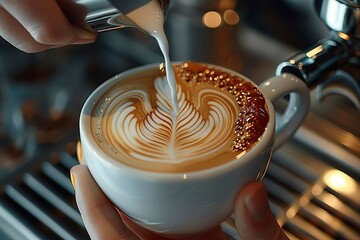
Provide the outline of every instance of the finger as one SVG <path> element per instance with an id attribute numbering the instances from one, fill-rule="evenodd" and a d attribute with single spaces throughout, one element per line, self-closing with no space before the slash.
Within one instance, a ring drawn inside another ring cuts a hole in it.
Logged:
<path id="1" fill-rule="evenodd" d="M 56 45 L 62 45 L 69 44 L 75 41 L 83 40 L 95 40 L 96 35 L 70 23 L 55 0 L 34 0 L 30 1 L 18 0 L 1 0 L 1 5 L 28 31 L 35 41 L 43 44 Z"/>
<path id="2" fill-rule="evenodd" d="M 227 235 L 223 232 L 221 227 L 219 226 L 216 227 L 202 233 L 194 234 L 196 235 L 178 236 L 164 236 L 158 235 L 148 230 L 141 227 L 135 223 L 127 216 L 123 213 L 119 211 L 119 213 L 121 216 L 125 224 L 135 233 L 142 239 L 151 240 L 162 240 L 177 239 L 198 240 L 227 240 L 229 239 Z"/>
<path id="3" fill-rule="evenodd" d="M 246 240 L 249 239 L 253 239 L 284 240 L 288 238 L 282 230 L 272 213 L 268 201 L 268 197 L 264 185 L 258 182 L 254 182 L 246 186 L 240 193 L 237 199 L 236 208 L 236 217 L 235 221 L 236 227 L 242 239 Z"/>
<path id="4" fill-rule="evenodd" d="M 200 233 L 194 236 L 188 238 L 188 240 L 227 240 L 230 238 L 221 230 L 223 229 L 219 226 L 216 226 L 216 227 L 206 231 L 207 232 Z"/>
<path id="5" fill-rule="evenodd" d="M 137 235 L 140 239 L 153 240 L 163 240 L 167 238 L 163 238 L 156 234 L 140 226 L 130 219 L 127 215 L 120 211 L 118 211 L 123 221 L 129 229 Z"/>
<path id="6" fill-rule="evenodd" d="M 120 211 L 119 210 L 119 214 L 120 214 L 123 221 L 134 233 L 142 239 L 151 240 L 156 240 L 177 239 L 198 240 L 227 240 L 229 239 L 222 230 L 220 226 L 218 226 L 209 230 L 205 232 L 190 236 L 183 237 L 177 236 L 161 236 L 141 227 L 134 222 L 126 215 Z"/>
<path id="7" fill-rule="evenodd" d="M 90 173 L 86 165 L 76 165 L 71 170 L 71 175 L 76 194 L 76 201 L 84 222 L 86 228 L 89 234 L 92 239 L 138 239 L 134 233 L 126 227 L 113 204 L 110 201 L 103 193 L 95 182 Z"/>
<path id="8" fill-rule="evenodd" d="M 19 49 L 25 52 L 32 53 L 42 51 L 51 47 L 51 45 L 41 44 L 34 40 L 27 30 L 12 16 L 3 8 L 0 8 L 0 35 L 14 46 Z"/>
<path id="9" fill-rule="evenodd" d="M 65 15 L 69 22 L 82 28 L 90 32 L 94 31 L 86 24 L 85 20 L 88 10 L 86 6 L 77 3 L 73 0 L 56 0 L 64 15 Z"/>

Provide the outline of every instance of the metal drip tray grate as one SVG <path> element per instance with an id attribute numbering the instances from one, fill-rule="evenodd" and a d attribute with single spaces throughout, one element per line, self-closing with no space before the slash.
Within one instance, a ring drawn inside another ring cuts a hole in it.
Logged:
<path id="1" fill-rule="evenodd" d="M 264 181 L 269 191 L 271 206 L 283 227 L 288 233 L 295 237 L 302 239 L 357 239 L 360 235 L 360 199 L 355 195 L 360 191 L 360 186 L 356 180 L 342 172 L 319 162 L 320 158 L 316 158 L 303 152 L 302 156 L 296 155 L 298 159 L 307 159 L 312 161 L 314 165 L 306 165 L 302 162 L 296 161 L 292 161 L 292 157 L 295 150 L 299 152 L 299 145 L 293 145 L 289 144 L 284 150 L 275 154 L 266 179 Z M 315 166 L 314 161 L 318 161 Z"/>
<path id="2" fill-rule="evenodd" d="M 55 161 L 44 161 L 41 165 L 40 169 L 32 170 L 22 173 L 18 180 L 4 186 L 0 196 L 0 239 L 87 239 L 88 237 L 74 199 L 74 190 L 69 179 L 69 169 L 77 163 L 75 157 L 63 151 Z"/>

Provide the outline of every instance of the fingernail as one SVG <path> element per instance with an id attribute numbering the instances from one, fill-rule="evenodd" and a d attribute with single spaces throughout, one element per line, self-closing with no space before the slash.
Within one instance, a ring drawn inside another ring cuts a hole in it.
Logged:
<path id="1" fill-rule="evenodd" d="M 271 210 L 270 209 L 267 196 L 266 191 L 264 187 L 258 187 L 253 193 L 249 195 L 244 199 L 245 205 L 246 208 L 251 217 L 256 221 L 260 221 L 264 219 Z"/>
<path id="2" fill-rule="evenodd" d="M 53 46 L 49 46 L 48 49 L 55 49 L 60 48 L 65 46 L 67 45 L 55 45 Z"/>
<path id="3" fill-rule="evenodd" d="M 76 185 L 75 183 L 75 179 L 71 170 L 70 171 L 70 177 L 73 188 L 75 189 Z"/>
<path id="4" fill-rule="evenodd" d="M 72 44 L 85 44 L 94 42 L 97 36 L 98 35 L 94 32 L 86 31 L 85 29 L 78 27 L 75 28 L 76 33 L 76 37 Z"/>
<path id="5" fill-rule="evenodd" d="M 87 44 L 92 43 L 96 40 L 95 39 L 91 40 L 87 39 L 78 39 L 74 41 L 70 44 L 75 45 Z"/>
<path id="6" fill-rule="evenodd" d="M 77 142 L 76 151 L 78 160 L 81 165 L 83 163 L 82 158 L 82 149 L 81 142 L 79 141 Z"/>

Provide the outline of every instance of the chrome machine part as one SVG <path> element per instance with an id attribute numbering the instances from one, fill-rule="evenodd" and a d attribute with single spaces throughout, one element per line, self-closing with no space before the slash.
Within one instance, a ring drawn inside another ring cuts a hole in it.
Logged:
<path id="1" fill-rule="evenodd" d="M 125 27 L 136 27 L 136 24 L 130 19 L 125 15 L 128 13 L 146 4 L 152 0 L 138 0 L 134 1 L 114 0 L 75 0 L 76 3 L 83 5 L 87 8 L 88 12 L 85 20 L 90 27 L 95 31 L 99 32 L 122 28 Z M 161 7 L 164 11 L 166 13 L 170 0 L 158 0 Z"/>
<path id="2" fill-rule="evenodd" d="M 294 74 L 305 81 L 310 88 L 318 87 L 318 99 L 323 99 L 329 95 L 339 94 L 344 96 L 351 100 L 359 109 L 360 97 L 360 80 L 354 76 L 358 75 L 358 67 L 342 67 L 345 66 L 358 66 L 359 62 L 360 20 L 360 1 L 334 0 L 317 0 L 315 5 L 319 16 L 332 31 L 329 37 L 320 41 L 316 44 L 308 49 L 294 55 L 287 60 L 278 65 L 276 73 L 280 74 L 288 72 Z"/>
<path id="3" fill-rule="evenodd" d="M 315 45 L 304 51 L 297 53 L 284 62 L 280 63 L 277 68 L 276 72 L 278 75 L 286 72 L 291 73 L 304 80 L 309 87 L 313 87 L 317 85 L 319 81 L 321 81 L 324 74 L 330 72 L 336 68 L 341 64 L 348 60 L 353 53 L 352 48 L 349 42 L 342 38 L 337 34 L 332 34 L 332 36 L 327 39 L 321 41 Z"/>
<path id="4" fill-rule="evenodd" d="M 322 20 L 327 26 L 335 31 L 344 33 L 351 36 L 356 37 L 360 37 L 360 1 L 356 0 L 316 0 L 316 9 L 319 15 Z"/>

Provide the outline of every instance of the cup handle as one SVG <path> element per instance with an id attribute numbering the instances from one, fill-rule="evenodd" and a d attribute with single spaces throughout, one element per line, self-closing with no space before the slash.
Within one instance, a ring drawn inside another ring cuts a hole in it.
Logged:
<path id="1" fill-rule="evenodd" d="M 300 126 L 304 120 L 309 110 L 310 104 L 310 100 L 309 91 L 305 83 L 294 75 L 288 73 L 284 73 L 284 74 L 270 78 L 262 83 L 260 86 L 260 88 L 264 95 L 270 99 L 272 103 L 284 96 L 290 94 L 289 102 L 284 113 L 281 115 L 276 114 L 276 130 L 274 146 L 273 145 L 274 151 L 283 145 L 295 132 Z"/>

